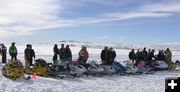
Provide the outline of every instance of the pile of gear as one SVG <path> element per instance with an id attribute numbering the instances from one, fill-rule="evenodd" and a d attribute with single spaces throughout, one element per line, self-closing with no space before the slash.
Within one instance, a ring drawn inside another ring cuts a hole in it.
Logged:
<path id="1" fill-rule="evenodd" d="M 23 65 L 20 61 L 10 61 L 3 67 L 2 72 L 2 74 L 6 77 L 10 79 L 15 80 L 18 78 L 19 78 L 23 77 L 25 73 Z"/>

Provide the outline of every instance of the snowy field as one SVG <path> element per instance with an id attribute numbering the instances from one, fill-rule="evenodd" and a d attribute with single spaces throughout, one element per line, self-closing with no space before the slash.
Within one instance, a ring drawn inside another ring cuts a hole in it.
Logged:
<path id="1" fill-rule="evenodd" d="M 143 75 L 137 75 L 123 76 L 115 75 L 111 76 L 95 77 L 90 77 L 92 76 L 86 77 L 82 77 L 73 79 L 67 78 L 60 80 L 58 80 L 50 78 L 37 77 L 36 79 L 27 80 L 19 79 L 15 81 L 14 81 L 7 79 L 0 74 L 0 92 L 164 92 L 165 90 L 165 78 L 170 77 L 180 77 L 180 71 L 170 72 L 166 71 L 156 72 L 155 74 Z M 37 57 L 35 58 L 42 58 L 44 59 L 48 62 L 52 62 L 52 57 L 53 53 L 52 51 L 53 45 L 33 45 L 33 49 L 35 50 Z M 116 60 L 122 63 L 122 61 L 129 59 L 128 58 L 128 54 L 130 50 L 120 49 L 115 49 L 117 54 L 117 56 Z M 94 48 L 89 48 L 87 49 L 90 55 L 89 60 L 95 60 L 100 61 L 100 57 L 99 57 L 101 50 L 102 49 Z M 24 64 L 23 54 L 25 47 L 25 46 L 18 45 L 17 47 L 19 52 L 18 59 L 20 59 Z M 71 47 L 71 48 L 73 55 L 73 59 L 77 59 L 78 55 L 77 56 L 78 51 L 79 53 L 80 47 Z M 180 60 L 180 52 L 178 51 L 173 51 L 173 60 Z M 9 55 L 8 58 L 9 60 Z M 96 62 L 99 63 L 101 62 Z"/>

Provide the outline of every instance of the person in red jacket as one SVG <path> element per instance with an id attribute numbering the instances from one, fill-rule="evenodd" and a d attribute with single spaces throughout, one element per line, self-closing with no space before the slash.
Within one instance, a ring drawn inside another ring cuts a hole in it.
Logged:
<path id="1" fill-rule="evenodd" d="M 87 61 L 89 57 L 89 54 L 86 47 L 84 46 L 82 46 L 82 48 L 78 54 L 79 56 L 79 60 L 78 58 L 79 63 L 83 65 L 86 64 Z"/>

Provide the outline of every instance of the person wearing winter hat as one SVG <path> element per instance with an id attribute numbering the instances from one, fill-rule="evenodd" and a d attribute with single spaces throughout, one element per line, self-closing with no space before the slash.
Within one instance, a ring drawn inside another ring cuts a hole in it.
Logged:
<path id="1" fill-rule="evenodd" d="M 12 42 L 11 46 L 9 48 L 9 53 L 11 57 L 11 60 L 15 60 L 16 62 L 18 53 L 16 46 L 15 47 L 15 42 Z"/>

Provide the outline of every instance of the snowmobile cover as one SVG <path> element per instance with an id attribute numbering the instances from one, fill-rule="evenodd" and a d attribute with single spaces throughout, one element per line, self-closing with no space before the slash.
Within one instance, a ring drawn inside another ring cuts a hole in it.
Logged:
<path id="1" fill-rule="evenodd" d="M 10 79 L 16 80 L 18 78 L 22 78 L 20 77 L 24 76 L 24 68 L 22 63 L 18 60 L 16 61 L 10 61 L 4 66 L 2 70 L 2 74 L 6 77 Z"/>

